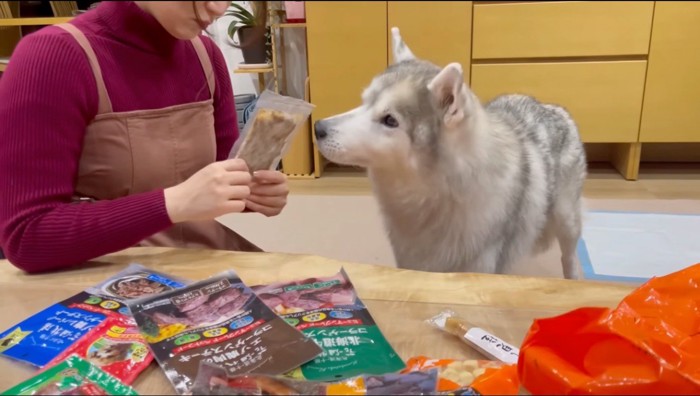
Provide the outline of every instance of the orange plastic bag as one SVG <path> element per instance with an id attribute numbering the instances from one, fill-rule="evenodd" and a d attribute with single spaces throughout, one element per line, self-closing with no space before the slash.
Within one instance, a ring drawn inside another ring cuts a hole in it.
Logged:
<path id="1" fill-rule="evenodd" d="M 408 359 L 406 367 L 401 373 L 426 370 L 438 368 L 438 387 L 437 391 L 441 394 L 448 394 L 453 391 L 457 391 L 469 387 L 475 390 L 482 395 L 517 395 L 519 388 L 517 366 L 513 364 L 509 365 L 501 362 L 481 360 L 433 359 L 425 356 L 418 356 Z"/>
<path id="2" fill-rule="evenodd" d="M 700 263 L 664 277 L 653 278 L 624 298 L 617 308 L 581 308 L 557 317 L 535 320 L 520 348 L 518 372 L 523 387 L 533 394 L 700 394 Z"/>

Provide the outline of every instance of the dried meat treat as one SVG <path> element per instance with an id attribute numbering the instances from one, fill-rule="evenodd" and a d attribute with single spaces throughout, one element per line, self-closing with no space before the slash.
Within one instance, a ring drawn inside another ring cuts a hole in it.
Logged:
<path id="1" fill-rule="evenodd" d="M 116 378 L 76 355 L 71 355 L 66 359 L 46 370 L 39 373 L 33 377 L 5 391 L 1 395 L 138 395 L 134 389 L 122 383 Z"/>
<path id="2" fill-rule="evenodd" d="M 74 354 L 88 361 L 128 385 L 132 384 L 141 372 L 146 369 L 153 359 L 153 355 L 150 351 L 148 345 L 139 332 L 133 319 L 122 315 L 115 315 L 110 317 L 93 329 L 46 365 L 50 368 Z"/>
<path id="3" fill-rule="evenodd" d="M 458 337 L 463 341 L 490 359 L 496 360 L 510 364 L 517 364 L 519 355 L 519 348 L 508 343 L 481 328 L 473 326 L 466 320 L 457 316 L 452 310 L 444 310 L 437 315 L 427 320 L 427 323 L 441 330 Z"/>
<path id="4" fill-rule="evenodd" d="M 323 354 L 312 361 L 303 365 L 288 375 L 309 380 L 324 381 L 336 381 L 364 374 L 381 375 L 398 371 L 406 366 L 384 336 L 366 307 L 357 296 L 354 288 L 345 271 L 341 269 L 335 276 L 321 278 L 312 278 L 299 281 L 283 282 L 268 285 L 254 286 L 253 290 L 268 306 L 324 348 Z"/>
<path id="5" fill-rule="evenodd" d="M 254 112 L 231 151 L 230 158 L 239 158 L 245 160 L 251 173 L 260 170 L 275 170 L 286 151 L 293 137 L 300 127 L 308 118 L 314 106 L 302 100 L 277 94 L 266 89 L 260 96 L 256 102 Z"/>
<path id="6" fill-rule="evenodd" d="M 162 368 L 178 394 L 189 394 L 201 362 L 218 363 L 230 375 L 256 373 L 278 375 L 293 369 L 311 360 L 323 351 L 320 347 L 278 316 L 259 299 L 241 280 L 233 271 L 227 271 L 214 277 L 191 284 L 183 288 L 128 302 L 140 330 Z"/>

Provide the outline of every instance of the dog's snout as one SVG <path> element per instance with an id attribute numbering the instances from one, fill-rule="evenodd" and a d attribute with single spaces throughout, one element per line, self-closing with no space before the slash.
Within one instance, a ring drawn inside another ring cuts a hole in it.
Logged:
<path id="1" fill-rule="evenodd" d="M 320 121 L 316 121 L 314 125 L 315 133 L 316 138 L 319 140 L 324 138 L 327 137 L 327 127 L 326 123 L 323 122 L 323 120 L 318 120 Z"/>

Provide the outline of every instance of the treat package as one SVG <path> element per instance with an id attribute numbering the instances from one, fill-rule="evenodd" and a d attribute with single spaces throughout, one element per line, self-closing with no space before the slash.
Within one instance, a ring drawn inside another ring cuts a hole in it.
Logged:
<path id="1" fill-rule="evenodd" d="M 439 370 L 437 391 L 441 394 L 470 394 L 493 395 L 517 395 L 520 388 L 516 364 L 507 364 L 499 361 L 479 360 L 436 359 L 424 356 L 411 357 L 407 362 L 407 367 L 401 373 L 408 373 L 435 369 Z"/>
<path id="2" fill-rule="evenodd" d="M 123 304 L 130 300 L 136 299 L 144 296 L 156 294 L 181 288 L 190 283 L 190 281 L 182 278 L 167 274 L 144 267 L 143 265 L 132 263 L 128 267 L 97 285 L 87 288 L 86 292 L 103 298 L 109 300 L 115 300 Z M 125 309 L 122 313 L 129 314 Z"/>
<path id="3" fill-rule="evenodd" d="M 518 371 L 524 388 L 532 394 L 636 394 L 700 394 L 700 310 L 698 306 L 700 299 L 700 263 L 665 276 L 652 278 L 625 297 L 616 308 L 583 307 L 555 317 L 540 319 L 534 321 L 522 344 Z"/>
<path id="4" fill-rule="evenodd" d="M 109 317 L 103 322 L 97 326 L 46 365 L 48 367 L 58 364 L 72 354 L 82 358 L 128 385 L 132 384 L 141 372 L 146 369 L 153 359 L 152 353 L 132 318 L 119 315 Z"/>
<path id="5" fill-rule="evenodd" d="M 345 271 L 341 269 L 339 273 L 331 277 L 315 278 L 252 287 L 258 297 L 289 323 L 297 328 L 323 348 L 323 353 L 319 357 L 288 374 L 290 377 L 318 381 L 335 381 L 365 374 L 378 375 L 397 372 L 406 366 L 384 336 L 366 307 L 356 294 L 355 290 Z"/>
<path id="6" fill-rule="evenodd" d="M 184 394 L 190 391 L 202 361 L 218 364 L 232 374 L 262 373 L 276 375 L 287 372 L 311 360 L 323 351 L 320 347 L 278 316 L 259 299 L 233 271 L 227 271 L 210 278 L 194 283 L 183 288 L 127 302 L 139 328 L 150 346 L 155 358 L 178 393 Z"/>
<path id="7" fill-rule="evenodd" d="M 202 361 L 192 389 L 192 394 L 197 395 L 325 395 L 326 383 L 290 379 L 280 376 L 274 376 L 259 374 L 229 375 L 224 367 Z"/>
<path id="8" fill-rule="evenodd" d="M 315 106 L 303 100 L 287 96 L 280 95 L 269 90 L 265 90 L 256 101 L 254 112 L 231 150 L 230 158 L 239 158 L 245 160 L 251 173 L 260 170 L 276 170 L 281 159 L 286 153 L 293 138 L 300 127 L 308 118 Z"/>
<path id="9" fill-rule="evenodd" d="M 107 317 L 116 314 L 129 315 L 129 311 L 123 300 L 105 292 L 98 295 L 93 294 L 87 291 L 98 292 L 104 288 L 97 286 L 86 289 L 65 300 L 58 302 L 31 316 L 0 334 L 0 354 L 16 360 L 25 362 L 40 368 L 44 366 L 93 328 L 104 321 Z M 157 274 L 140 266 L 131 266 L 110 278 L 111 280 L 132 276 L 136 268 L 143 273 Z M 159 288 L 153 288 L 149 290 L 144 290 L 143 294 L 158 292 Z M 101 285 L 114 284 L 108 280 Z"/>
<path id="10" fill-rule="evenodd" d="M 260 374 L 250 374 L 234 376 L 229 376 L 224 368 L 203 361 L 191 392 L 197 395 L 390 395 L 432 395 L 436 393 L 437 385 L 437 370 L 419 371 L 405 374 L 363 375 L 336 382 L 327 382 L 298 380 L 277 376 L 272 376 Z"/>
<path id="11" fill-rule="evenodd" d="M 326 387 L 326 395 L 435 395 L 437 390 L 438 376 L 437 370 L 429 370 L 406 373 L 392 373 L 380 375 L 363 375 L 338 382 L 330 384 Z"/>
<path id="12" fill-rule="evenodd" d="M 72 354 L 66 359 L 46 370 L 39 373 L 35 376 L 5 391 L 1 395 L 138 395 L 134 389 L 124 384 L 114 377 L 81 358 Z"/>
<path id="13" fill-rule="evenodd" d="M 490 359 L 500 361 L 509 364 L 517 364 L 519 355 L 519 349 L 481 328 L 477 327 L 471 326 L 468 321 L 458 316 L 451 310 L 444 310 L 437 315 L 427 320 L 427 323 L 441 330 L 458 337 L 463 341 Z"/>

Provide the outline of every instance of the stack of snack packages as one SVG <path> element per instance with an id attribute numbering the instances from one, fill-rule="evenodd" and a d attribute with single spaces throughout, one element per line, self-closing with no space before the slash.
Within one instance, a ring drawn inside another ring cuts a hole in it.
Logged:
<path id="1" fill-rule="evenodd" d="M 154 359 L 178 394 L 426 394 L 477 394 L 472 384 L 506 364 L 490 361 L 449 361 L 415 357 L 404 363 L 384 336 L 343 269 L 333 276 L 303 279 L 266 285 L 247 286 L 234 271 L 229 270 L 196 282 L 155 271 L 137 264 L 131 265 L 97 285 L 88 288 L 35 314 L 0 334 L 0 355 L 38 367 L 35 376 L 1 393 L 19 395 L 46 394 L 137 394 L 132 385 Z M 449 329 L 451 317 L 444 312 L 429 323 Z"/>

